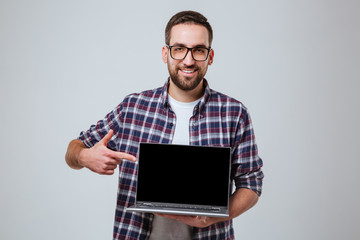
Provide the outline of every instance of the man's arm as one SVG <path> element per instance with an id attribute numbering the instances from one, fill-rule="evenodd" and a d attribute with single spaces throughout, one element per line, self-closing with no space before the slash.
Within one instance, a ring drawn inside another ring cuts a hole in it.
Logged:
<path id="1" fill-rule="evenodd" d="M 79 140 L 75 139 L 69 143 L 69 144 L 65 157 L 66 162 L 71 168 L 76 169 L 80 169 L 84 167 L 79 163 L 79 156 L 81 151 L 86 148 L 85 144 Z"/>
<path id="2" fill-rule="evenodd" d="M 230 199 L 229 208 L 229 215 L 230 215 L 228 220 L 232 219 L 236 217 L 237 217 L 251 208 L 256 204 L 259 198 L 257 194 L 252 190 L 245 188 L 238 188 L 233 194 Z"/>
<path id="3" fill-rule="evenodd" d="M 71 168 L 76 169 L 80 169 L 85 167 L 96 173 L 107 175 L 112 175 L 117 166 L 124 159 L 132 161 L 136 161 L 135 157 L 127 153 L 117 152 L 107 148 L 107 144 L 113 135 L 113 131 L 111 129 L 104 138 L 92 147 L 91 148 L 87 148 L 84 143 L 79 140 L 75 140 L 71 141 L 68 147 L 65 157 L 66 162 Z"/>
<path id="4" fill-rule="evenodd" d="M 218 222 L 230 220 L 240 215 L 248 210 L 256 204 L 258 200 L 258 195 L 253 191 L 249 189 L 245 188 L 238 188 L 232 195 L 230 199 L 229 206 L 229 218 L 217 217 L 191 216 L 175 215 L 161 214 L 157 214 L 157 215 L 177 220 L 182 222 L 191 226 L 200 228 L 207 227 Z"/>

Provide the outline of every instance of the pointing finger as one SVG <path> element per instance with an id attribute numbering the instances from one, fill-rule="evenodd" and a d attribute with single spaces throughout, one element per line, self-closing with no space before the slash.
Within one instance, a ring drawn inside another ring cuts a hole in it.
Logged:
<path id="1" fill-rule="evenodd" d="M 137 161 L 136 157 L 135 157 L 132 155 L 122 152 L 114 152 L 113 157 L 114 159 L 118 161 L 119 165 L 120 164 L 122 160 L 127 160 L 135 162 Z"/>

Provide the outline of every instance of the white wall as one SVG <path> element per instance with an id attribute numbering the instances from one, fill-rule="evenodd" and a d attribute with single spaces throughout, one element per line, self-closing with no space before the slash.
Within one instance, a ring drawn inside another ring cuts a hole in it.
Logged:
<path id="1" fill-rule="evenodd" d="M 215 60 L 207 75 L 211 87 L 241 100 L 251 111 L 260 152 L 265 164 L 265 177 L 263 194 L 257 206 L 235 220 L 236 239 L 302 240 L 307 239 L 359 239 L 360 195 L 358 184 L 360 116 L 359 92 L 360 58 L 360 2 L 348 0 L 301 0 L 203 1 L 90 1 L 0 0 L 0 148 L 1 154 L 0 197 L 0 239 L 14 240 L 21 239 L 111 239 L 117 182 L 116 176 L 99 176 L 87 170 L 75 171 L 66 166 L 64 156 L 68 142 L 115 107 L 126 94 L 160 86 L 166 81 L 167 71 L 160 54 L 164 36 L 163 32 L 168 19 L 177 11 L 191 9 L 200 11 L 208 17 L 214 29 Z"/>

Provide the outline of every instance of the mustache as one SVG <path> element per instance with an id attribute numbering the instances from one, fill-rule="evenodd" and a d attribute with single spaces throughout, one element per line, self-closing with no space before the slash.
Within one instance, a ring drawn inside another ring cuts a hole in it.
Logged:
<path id="1" fill-rule="evenodd" d="M 187 66 L 179 66 L 178 69 L 183 70 L 198 70 L 199 68 L 194 65 L 189 65 Z"/>

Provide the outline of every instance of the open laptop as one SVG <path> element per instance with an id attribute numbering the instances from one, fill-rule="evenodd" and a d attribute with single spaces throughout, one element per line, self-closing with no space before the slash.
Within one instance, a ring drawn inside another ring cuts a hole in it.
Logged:
<path id="1" fill-rule="evenodd" d="M 140 148 L 139 152 L 136 200 L 135 205 L 126 209 L 130 211 L 135 211 L 155 213 L 190 215 L 202 216 L 225 217 L 229 216 L 228 209 L 230 190 L 230 176 L 231 148 L 221 147 L 177 145 L 169 144 L 145 143 L 140 143 Z"/>

